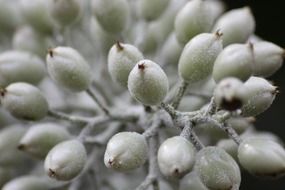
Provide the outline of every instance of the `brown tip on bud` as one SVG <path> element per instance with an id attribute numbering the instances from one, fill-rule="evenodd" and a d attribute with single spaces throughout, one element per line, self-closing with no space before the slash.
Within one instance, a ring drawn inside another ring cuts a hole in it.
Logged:
<path id="1" fill-rule="evenodd" d="M 145 63 L 144 62 L 139 64 L 138 65 L 138 69 L 143 70 L 145 69 Z"/>
<path id="2" fill-rule="evenodd" d="M 54 178 L 56 174 L 54 170 L 53 172 L 53 170 L 49 168 L 49 170 L 48 175 L 53 178 L 53 176 Z"/>
<path id="3" fill-rule="evenodd" d="M 53 58 L 54 53 L 53 48 L 48 48 L 48 50 L 47 51 L 51 58 L 52 56 Z"/>
<path id="4" fill-rule="evenodd" d="M 109 159 L 108 162 L 109 165 L 112 166 L 114 165 L 114 160 L 113 159 Z"/>
<path id="5" fill-rule="evenodd" d="M 273 95 L 276 95 L 280 93 L 280 88 L 277 86 L 273 86 L 275 87 L 273 91 L 272 92 Z"/>
<path id="6" fill-rule="evenodd" d="M 242 101 L 240 99 L 236 98 L 232 98 L 231 100 L 226 100 L 228 99 L 223 98 L 221 103 L 221 107 L 226 110 L 230 111 L 234 111 L 242 107 Z"/>
<path id="7" fill-rule="evenodd" d="M 118 51 L 122 51 L 124 48 L 121 43 L 122 42 L 116 41 L 116 46 Z"/>
<path id="8" fill-rule="evenodd" d="M 3 98 L 7 92 L 8 91 L 4 88 L 0 88 L 0 94 Z"/>
<path id="9" fill-rule="evenodd" d="M 223 36 L 223 32 L 222 34 L 221 29 L 217 29 L 217 32 L 216 30 L 215 34 L 217 38 L 218 39 L 219 39 Z"/>
<path id="10" fill-rule="evenodd" d="M 18 150 L 23 150 L 27 147 L 23 144 L 20 144 L 17 146 Z"/>

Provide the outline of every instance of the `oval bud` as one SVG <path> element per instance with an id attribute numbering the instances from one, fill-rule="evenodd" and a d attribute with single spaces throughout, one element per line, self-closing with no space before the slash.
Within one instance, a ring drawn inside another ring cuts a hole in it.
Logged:
<path id="1" fill-rule="evenodd" d="M 127 0 L 93 0 L 93 11 L 98 21 L 105 31 L 112 33 L 119 33 L 123 31 L 127 24 L 128 20 L 130 16 L 130 8 Z"/>
<path id="2" fill-rule="evenodd" d="M 44 158 L 51 149 L 57 144 L 63 141 L 68 140 L 71 136 L 67 130 L 62 126 L 57 125 L 59 124 L 53 123 L 40 123 L 42 124 L 37 124 L 32 126 L 22 138 L 17 148 L 39 158 Z"/>
<path id="3" fill-rule="evenodd" d="M 174 28 L 176 36 L 178 40 L 181 44 L 185 44 L 195 36 L 198 34 L 205 32 L 209 32 L 213 24 L 214 20 L 213 16 L 208 12 L 211 10 L 206 2 L 201 0 L 192 0 L 187 3 L 178 13 L 175 19 L 175 26 Z"/>
<path id="4" fill-rule="evenodd" d="M 241 165 L 252 174 L 259 176 L 275 178 L 283 176 L 285 173 L 285 151 L 283 147 L 274 141 L 268 139 L 266 140 L 263 138 L 247 138 L 241 143 L 238 149 L 238 158 Z"/>
<path id="5" fill-rule="evenodd" d="M 214 78 L 216 82 L 218 82 L 224 78 L 229 77 L 235 77 L 243 81 L 245 81 L 252 75 L 253 69 L 254 60 L 253 57 L 253 49 L 252 44 L 232 44 L 224 49 L 219 55 L 215 61 L 213 69 L 213 78 Z"/>
<path id="6" fill-rule="evenodd" d="M 225 78 L 220 81 L 217 86 L 214 92 L 214 98 L 215 102 L 218 106 L 218 107 L 226 110 L 233 111 L 238 109 L 241 108 L 245 100 L 245 92 L 245 88 L 243 83 L 239 79 L 231 77 L 227 78 Z"/>
<path id="7" fill-rule="evenodd" d="M 169 0 L 141 0 L 139 1 L 138 2 L 138 7 L 140 14 L 144 19 L 148 21 L 153 20 L 159 17 L 167 7 L 169 4 Z"/>
<path id="8" fill-rule="evenodd" d="M 0 85 L 1 87 L 5 87 L 10 84 L 16 82 L 25 82 L 35 84 L 39 83 L 44 77 L 45 75 L 45 70 L 44 63 L 41 59 L 34 55 L 30 53 L 22 51 L 16 51 L 12 50 L 14 51 L 7 51 L 3 53 L 0 54 L 0 70 L 1 74 L 0 79 Z"/>
<path id="9" fill-rule="evenodd" d="M 65 141 L 58 144 L 52 148 L 48 154 L 45 159 L 44 165 L 46 173 L 52 178 L 63 181 L 67 181 L 71 180 L 80 174 L 80 173 L 83 169 L 87 160 L 87 154 L 84 146 L 80 141 L 76 140 L 68 140 L 70 141 Z"/>
<path id="10" fill-rule="evenodd" d="M 205 186 L 201 181 L 201 180 L 195 171 L 192 171 L 192 172 L 188 174 L 182 179 L 180 183 L 180 187 L 179 190 L 208 190 L 207 186 L 206 188 Z"/>
<path id="11" fill-rule="evenodd" d="M 148 149 L 146 140 L 143 135 L 140 134 L 135 132 L 120 132 L 112 137 L 109 141 L 107 145 L 104 157 L 104 162 L 106 166 L 106 167 L 111 168 L 118 171 L 127 171 L 135 169 L 139 167 L 144 164 L 147 158 L 148 152 L 147 154 L 147 149 Z"/>
<path id="12" fill-rule="evenodd" d="M 262 41 L 254 44 L 254 60 L 255 58 L 254 74 L 257 76 L 268 77 L 272 75 L 282 66 L 284 54 L 284 50 L 280 47 L 270 42 Z"/>
<path id="13" fill-rule="evenodd" d="M 194 147 L 188 140 L 183 137 L 179 136 L 174 136 L 176 137 L 169 138 L 161 144 L 158 150 L 157 159 L 158 159 L 158 163 L 160 170 L 164 176 L 172 178 L 181 178 L 187 173 L 192 170 L 195 160 L 195 154 L 196 152 Z"/>
<path id="14" fill-rule="evenodd" d="M 1 93 L 0 100 L 2 105 L 10 114 L 19 119 L 30 120 L 39 120 L 45 117 L 47 113 L 48 109 L 48 103 L 47 101 L 39 89 L 34 86 L 27 83 L 19 82 L 17 83 L 13 83 L 8 86 L 4 89 L 2 89 L 0 95 Z"/>
<path id="15" fill-rule="evenodd" d="M 58 48 L 50 49 L 46 59 L 48 72 L 52 79 L 56 81 L 60 85 L 70 90 L 77 92 L 85 90 L 89 87 L 92 81 L 91 73 L 91 69 L 86 61 L 77 50 L 69 47 L 56 47 Z"/>
<path id="16" fill-rule="evenodd" d="M 117 82 L 121 85 L 125 87 L 127 87 L 128 78 L 129 74 L 133 68 L 136 64 L 138 62 L 143 59 L 143 56 L 141 52 L 134 46 L 129 44 L 125 44 L 118 42 L 110 49 L 108 56 L 108 67 L 109 75 L 110 73 L 112 79 Z"/>
<path id="17" fill-rule="evenodd" d="M 156 105 L 162 102 L 168 91 L 169 86 L 168 81 L 168 79 L 166 75 L 159 65 L 149 60 L 141 60 L 141 61 L 137 63 L 130 73 L 128 79 L 128 87 L 129 91 L 132 96 L 133 97 L 140 102 L 145 105 Z"/>
<path id="18" fill-rule="evenodd" d="M 213 147 L 206 147 L 198 152 L 196 159 L 195 170 L 203 183 L 207 187 L 212 190 L 235 190 L 239 189 L 241 178 L 240 170 L 237 164 L 232 157 L 221 148 Z"/>
<path id="19" fill-rule="evenodd" d="M 64 26 L 72 24 L 77 18 L 80 12 L 80 5 L 78 1 L 76 0 L 58 0 L 54 1 L 51 1 L 50 6 L 50 13 L 53 18 L 58 23 L 62 26 Z"/>
<path id="20" fill-rule="evenodd" d="M 222 50 L 222 42 L 220 38 L 221 34 L 218 32 L 215 34 L 205 33 L 195 36 L 191 41 L 187 43 L 183 50 L 179 60 L 178 69 L 180 76 L 186 81 L 190 83 L 195 83 L 207 78 L 212 72 L 214 62 L 219 54 Z"/>
<path id="21" fill-rule="evenodd" d="M 245 43 L 250 36 L 250 35 L 254 33 L 255 27 L 255 21 L 251 11 L 249 7 L 245 7 L 243 8 L 235 9 L 227 12 L 220 17 L 217 21 L 212 31 L 215 31 L 219 29 L 223 32 L 223 43 L 224 47 L 228 46 L 229 44 L 238 43 Z"/>
<path id="22" fill-rule="evenodd" d="M 5 186 L 1 189 L 4 190 L 49 190 L 50 188 L 50 186 L 47 180 L 41 177 L 33 176 L 22 176 L 14 179 L 5 184 Z"/>
<path id="23" fill-rule="evenodd" d="M 245 91 L 245 101 L 241 109 L 242 111 L 242 115 L 245 116 L 255 116 L 265 111 L 270 107 L 274 100 L 276 95 L 278 92 L 277 87 L 274 86 L 265 79 L 258 77 L 252 77 L 244 83 Z"/>

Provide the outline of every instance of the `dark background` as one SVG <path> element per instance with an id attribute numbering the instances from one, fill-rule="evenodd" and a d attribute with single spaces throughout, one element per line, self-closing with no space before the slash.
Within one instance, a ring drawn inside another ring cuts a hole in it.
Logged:
<path id="1" fill-rule="evenodd" d="M 283 0 L 224 0 L 229 9 L 238 8 L 245 6 L 250 6 L 256 20 L 256 34 L 266 40 L 273 42 L 282 47 L 285 47 L 285 11 L 284 7 L 285 1 Z M 276 133 L 285 143 L 285 66 L 283 66 L 270 80 L 274 81 L 274 84 L 280 87 L 280 93 L 269 110 L 257 117 L 257 120 L 255 124 L 257 129 L 269 131 Z M 270 180 L 258 179 L 246 173 L 248 172 L 243 172 L 242 184 L 240 190 L 285 190 L 285 175 L 284 177 L 274 181 Z"/>

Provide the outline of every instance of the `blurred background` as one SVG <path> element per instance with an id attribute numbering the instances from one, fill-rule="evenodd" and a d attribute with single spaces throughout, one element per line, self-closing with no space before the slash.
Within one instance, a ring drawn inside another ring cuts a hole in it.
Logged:
<path id="1" fill-rule="evenodd" d="M 285 15 L 284 6 L 284 1 L 278 0 L 271 1 L 259 0 L 224 0 L 229 9 L 238 8 L 245 6 L 250 6 L 255 17 L 256 21 L 256 34 L 265 40 L 271 41 L 284 48 L 285 46 L 285 30 L 284 21 Z M 280 93 L 277 97 L 271 108 L 264 113 L 257 117 L 255 125 L 257 129 L 262 130 L 270 131 L 276 134 L 285 142 L 285 66 L 283 66 L 274 76 L 270 78 L 274 83 L 276 85 L 280 87 Z M 275 190 L 285 190 L 285 177 L 282 178 L 275 181 L 269 180 L 260 179 L 253 177 L 245 172 L 243 172 L 242 184 L 240 190 L 268 190 L 266 189 Z"/>

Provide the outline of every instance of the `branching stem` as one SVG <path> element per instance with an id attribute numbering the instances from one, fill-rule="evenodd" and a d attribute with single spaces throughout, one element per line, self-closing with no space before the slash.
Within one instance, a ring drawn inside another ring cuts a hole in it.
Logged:
<path id="1" fill-rule="evenodd" d="M 189 83 L 184 80 L 182 80 L 180 84 L 179 88 L 176 95 L 175 96 L 173 101 L 172 104 L 171 104 L 174 109 L 178 109 L 177 108 L 179 105 L 181 100 L 184 95 L 187 88 L 189 84 Z"/>

